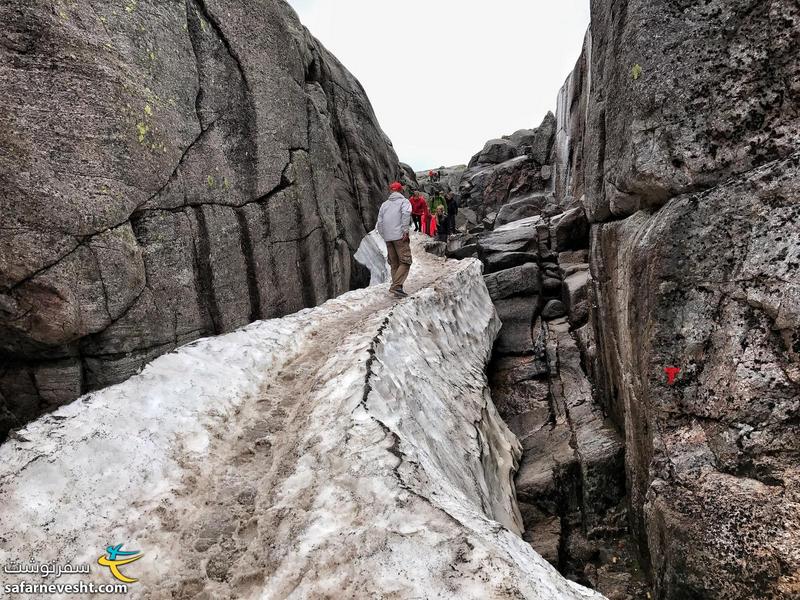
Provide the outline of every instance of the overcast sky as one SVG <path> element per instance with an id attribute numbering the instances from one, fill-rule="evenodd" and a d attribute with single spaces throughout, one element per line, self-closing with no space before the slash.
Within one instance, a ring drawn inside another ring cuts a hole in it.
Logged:
<path id="1" fill-rule="evenodd" d="M 538 125 L 548 110 L 555 111 L 557 93 L 578 58 L 589 21 L 589 0 L 402 0 L 289 0 L 306 26 L 359 79 L 367 91 L 381 125 L 393 143 L 401 161 L 409 163 L 417 171 L 431 167 L 464 163 L 489 139 Z"/>

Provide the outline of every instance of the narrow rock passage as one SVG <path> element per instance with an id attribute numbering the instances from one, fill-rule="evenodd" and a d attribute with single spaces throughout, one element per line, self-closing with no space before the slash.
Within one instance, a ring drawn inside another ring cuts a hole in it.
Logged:
<path id="1" fill-rule="evenodd" d="M 512 432 L 517 435 L 524 452 L 514 481 L 525 530 L 523 538 L 566 577 L 593 588 L 615 600 L 646 600 L 649 585 L 641 568 L 635 540 L 631 537 L 627 516 L 623 438 L 595 399 L 592 355 L 595 345 L 590 316 L 589 227 L 581 208 L 566 209 L 550 204 L 545 213 L 507 221 L 520 212 L 511 203 L 504 206 L 496 218 L 486 218 L 483 225 L 449 240 L 444 253 L 454 257 L 477 255 L 484 264 L 486 287 L 503 322 L 488 371 L 493 400 Z M 539 198 L 526 204 L 529 210 L 542 211 Z"/>
<path id="2" fill-rule="evenodd" d="M 228 335 L 199 341 L 157 360 L 130 381 L 91 395 L 31 424 L 0 450 L 0 502 L 8 508 L 0 515 L 0 560 L 66 560 L 93 565 L 91 580 L 109 584 L 111 576 L 97 568 L 96 559 L 107 545 L 122 543 L 145 554 L 130 571 L 140 582 L 130 585 L 133 598 L 596 598 L 601 596 L 564 579 L 523 541 L 512 481 L 521 446 L 500 419 L 490 399 L 484 369 L 499 325 L 477 261 L 449 261 L 426 254 L 415 241 L 415 264 L 407 288 L 412 297 L 399 303 L 388 296 L 385 285 L 359 290 L 292 316 L 254 324 Z"/>

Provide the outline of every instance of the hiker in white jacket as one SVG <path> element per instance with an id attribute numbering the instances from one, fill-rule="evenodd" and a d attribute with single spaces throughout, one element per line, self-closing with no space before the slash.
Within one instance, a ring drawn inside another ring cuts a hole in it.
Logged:
<path id="1" fill-rule="evenodd" d="M 410 228 L 412 208 L 409 200 L 402 195 L 403 185 L 397 181 L 390 185 L 391 194 L 388 199 L 381 205 L 378 216 L 376 228 L 386 243 L 387 248 L 392 280 L 390 292 L 397 297 L 402 298 L 409 296 L 403 289 L 403 285 L 408 276 L 412 262 L 412 256 L 410 246 Z"/>

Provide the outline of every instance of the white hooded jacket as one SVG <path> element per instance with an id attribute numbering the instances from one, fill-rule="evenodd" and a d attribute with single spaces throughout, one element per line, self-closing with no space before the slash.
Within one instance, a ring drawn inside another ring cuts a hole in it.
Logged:
<path id="1" fill-rule="evenodd" d="M 408 199 L 398 192 L 393 192 L 389 197 L 381 206 L 378 215 L 376 229 L 385 241 L 396 241 L 402 239 L 404 235 L 409 232 L 410 226 L 412 208 Z"/>

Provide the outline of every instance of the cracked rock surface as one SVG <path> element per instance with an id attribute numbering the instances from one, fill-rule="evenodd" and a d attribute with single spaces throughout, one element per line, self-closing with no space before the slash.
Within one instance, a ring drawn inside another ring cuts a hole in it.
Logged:
<path id="1" fill-rule="evenodd" d="M 133 588 L 133 598 L 221 598 L 527 598 L 539 600 L 588 599 L 601 596 L 563 578 L 520 537 L 521 523 L 512 480 L 520 455 L 520 444 L 500 419 L 490 397 L 484 371 L 499 324 L 477 260 L 449 261 L 425 253 L 415 240 L 415 262 L 406 288 L 413 295 L 400 303 L 390 298 L 387 283 L 351 293 L 288 317 L 255 323 L 228 335 L 200 340 L 158 359 L 128 381 L 83 398 L 29 425 L 0 448 L 0 561 L 35 555 L 41 560 L 68 557 L 91 563 L 111 538 L 122 539 L 146 554 L 135 570 L 143 585 Z M 107 454 L 116 456 L 109 473 Z"/>
<path id="2" fill-rule="evenodd" d="M 83 393 L 126 379 L 155 357 L 198 337 L 231 331 L 254 320 L 285 315 L 322 302 L 368 280 L 368 272 L 351 259 L 361 240 L 372 227 L 385 186 L 399 171 L 397 159 L 359 83 L 301 24 L 284 0 L 205 0 L 53 3 L 10 0 L 0 5 L 0 126 L 4 132 L 0 160 L 0 435 Z"/>

